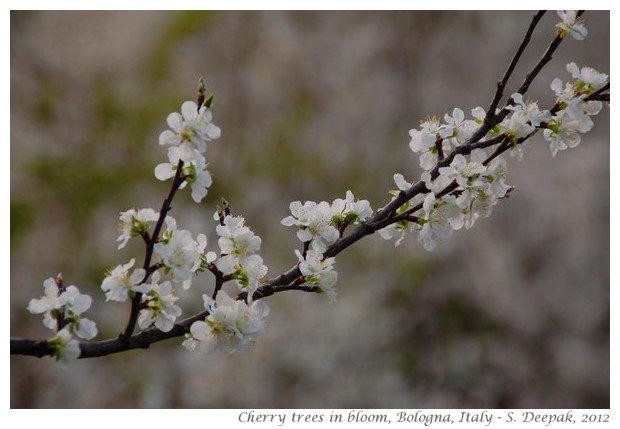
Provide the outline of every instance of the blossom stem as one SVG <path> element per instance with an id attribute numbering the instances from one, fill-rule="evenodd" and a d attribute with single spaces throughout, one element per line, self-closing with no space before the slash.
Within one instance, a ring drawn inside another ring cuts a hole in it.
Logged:
<path id="1" fill-rule="evenodd" d="M 585 101 L 602 101 L 609 102 L 610 100 L 610 95 L 609 93 L 605 94 L 604 93 L 610 89 L 610 82 L 609 82 L 597 91 L 591 94 L 587 97 L 586 96 Z"/>
<path id="2" fill-rule="evenodd" d="M 224 278 L 223 273 L 216 268 L 216 269 L 212 270 L 213 275 L 214 273 L 215 279 L 215 285 L 214 290 L 212 295 L 212 299 L 215 300 L 219 291 L 220 291 L 224 283 Z"/>
<path id="3" fill-rule="evenodd" d="M 521 56 L 531 39 L 531 36 L 534 30 L 546 11 L 540 11 L 535 14 L 529 27 L 517 51 L 511 61 L 506 71 L 501 79 L 497 84 L 497 89 L 493 99 L 488 108 L 486 114 L 484 121 L 486 123 L 494 116 L 498 105 L 503 95 L 503 93 L 508 81 L 512 74 Z"/>
<path id="4" fill-rule="evenodd" d="M 439 161 L 443 160 L 444 156 L 443 149 L 443 139 L 439 138 L 441 139 L 436 140 L 435 145 L 435 147 L 437 150 L 438 159 Z"/>
<path id="5" fill-rule="evenodd" d="M 174 178 L 168 195 L 163 201 L 159 216 L 152 235 L 150 236 L 149 240 L 145 241 L 146 247 L 145 257 L 143 267 L 146 273 L 140 284 L 144 284 L 155 270 L 151 270 L 151 261 L 155 244 L 159 239 L 159 235 L 163 226 L 167 214 L 172 208 L 171 204 L 176 192 L 185 180 L 181 176 L 183 164 L 183 160 L 179 160 Z M 137 292 L 132 299 L 130 314 L 127 325 L 124 332 L 120 336 L 121 340 L 126 340 L 131 337 L 134 331 L 140 309 L 140 305 L 142 296 L 142 292 Z"/>

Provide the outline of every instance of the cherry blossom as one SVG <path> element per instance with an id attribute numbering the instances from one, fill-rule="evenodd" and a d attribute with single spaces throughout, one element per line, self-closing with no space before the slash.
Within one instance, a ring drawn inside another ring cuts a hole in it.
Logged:
<path id="1" fill-rule="evenodd" d="M 146 208 L 135 211 L 137 209 L 131 209 L 120 214 L 120 221 L 118 227 L 118 229 L 121 233 L 117 240 L 121 242 L 118 247 L 119 250 L 126 245 L 129 239 L 138 236 L 148 231 L 151 222 L 157 222 L 159 215 L 152 209 Z"/>
<path id="2" fill-rule="evenodd" d="M 298 200 L 290 204 L 292 215 L 283 219 L 281 223 L 286 226 L 298 225 L 297 237 L 303 242 L 311 242 L 312 248 L 321 253 L 325 252 L 328 245 L 336 241 L 339 236 L 339 231 L 331 224 L 332 214 L 331 207 L 328 203 L 324 201 L 317 204 L 311 201 L 306 202 L 302 205 Z"/>
<path id="3" fill-rule="evenodd" d="M 299 260 L 299 268 L 305 280 L 305 284 L 309 284 L 317 288 L 320 292 L 325 293 L 330 303 L 335 302 L 337 295 L 335 288 L 337 280 L 337 272 L 332 268 L 336 258 L 324 258 L 322 254 L 311 249 L 303 256 L 298 250 L 294 250 Z"/>
<path id="4" fill-rule="evenodd" d="M 179 299 L 174 295 L 171 281 L 164 281 L 160 283 L 160 273 L 156 272 L 152 275 L 150 283 L 142 285 L 136 289 L 142 293 L 142 309 L 139 314 L 138 323 L 141 329 L 146 329 L 154 324 L 156 328 L 164 332 L 170 331 L 173 328 L 176 318 L 182 314 L 182 309 L 173 303 Z"/>
<path id="5" fill-rule="evenodd" d="M 67 365 L 73 360 L 78 359 L 81 353 L 78 341 L 72 337 L 71 333 L 67 327 L 58 332 L 55 336 L 47 341 L 47 346 L 51 349 L 56 360 L 61 362 L 65 365 Z"/>
<path id="6" fill-rule="evenodd" d="M 583 40 L 587 36 L 588 32 L 586 28 L 583 24 L 579 23 L 577 17 L 577 10 L 558 10 L 557 13 L 562 21 L 556 25 L 559 34 L 563 37 L 569 34 L 576 40 Z"/>
<path id="7" fill-rule="evenodd" d="M 445 114 L 444 117 L 445 124 L 441 130 L 440 128 L 440 134 L 446 142 L 450 143 L 454 147 L 458 147 L 470 138 L 478 127 L 478 124 L 473 120 L 465 120 L 465 116 L 463 110 L 457 107 L 453 109 L 452 116 Z"/>
<path id="8" fill-rule="evenodd" d="M 243 351 L 246 345 L 254 341 L 256 337 L 264 328 L 264 319 L 269 313 L 269 306 L 262 301 L 255 301 L 248 305 L 243 301 L 233 299 L 221 290 L 214 302 L 208 295 L 203 295 L 205 307 L 209 314 L 204 321 L 195 321 L 190 328 L 190 333 L 186 335 L 187 339 L 182 343 L 189 351 L 198 350 L 207 354 L 213 352 L 216 348 L 220 348 L 229 353 L 234 353 Z"/>
<path id="9" fill-rule="evenodd" d="M 557 116 L 551 121 L 548 123 L 547 127 L 543 132 L 544 138 L 550 142 L 550 149 L 553 156 L 557 155 L 557 152 L 578 146 L 581 140 L 581 136 L 579 133 L 579 122 L 571 118 L 568 114 L 564 113 Z"/>
<path id="10" fill-rule="evenodd" d="M 422 242 L 425 249 L 430 251 L 435 248 L 437 242 L 451 237 L 453 229 L 450 223 L 450 219 L 458 214 L 457 206 L 444 199 L 437 200 L 433 192 L 431 192 L 425 197 L 421 214 L 418 218 L 419 231 L 418 240 Z"/>
<path id="11" fill-rule="evenodd" d="M 76 286 L 59 287 L 58 280 L 49 277 L 44 283 L 44 296 L 39 299 L 32 299 L 28 305 L 28 309 L 32 314 L 44 314 L 43 322 L 44 326 L 55 331 L 62 327 L 71 333 L 86 339 L 91 339 L 97 335 L 96 323 L 86 318 L 80 316 L 91 307 L 92 299 L 89 295 L 81 294 Z M 63 324 L 59 327 L 59 321 Z"/>
<path id="12" fill-rule="evenodd" d="M 361 223 L 373 214 L 372 208 L 367 200 L 356 200 L 352 192 L 348 189 L 345 199 L 335 199 L 331 206 L 332 216 L 331 223 L 336 226 L 343 225 L 348 225 L 354 223 Z"/>
<path id="13" fill-rule="evenodd" d="M 132 297 L 136 290 L 136 288 L 144 279 L 146 275 L 146 271 L 142 268 L 134 269 L 130 275 L 129 270 L 135 265 L 135 260 L 133 257 L 126 265 L 119 265 L 112 269 L 102 282 L 101 288 L 105 293 L 106 297 L 106 301 L 115 301 L 122 302 L 126 301 L 128 297 Z"/>
<path id="14" fill-rule="evenodd" d="M 425 130 L 410 129 L 409 133 L 411 140 L 409 144 L 410 149 L 415 153 L 420 152 L 420 166 L 425 170 L 429 170 L 433 168 L 438 159 L 438 150 L 436 146 L 436 136 Z"/>
<path id="15" fill-rule="evenodd" d="M 201 267 L 203 252 L 207 244 L 207 240 L 205 234 L 198 234 L 196 242 L 193 239 L 189 230 L 175 230 L 170 232 L 169 238 L 162 242 L 154 244 L 154 252 L 160 256 L 163 265 L 166 273 L 170 273 L 174 281 L 182 283 L 185 290 L 191 288 L 192 279 L 191 275 Z M 206 260 L 213 260 L 216 256 L 213 254 L 208 254 Z"/>
<path id="16" fill-rule="evenodd" d="M 210 111 L 206 106 L 201 106 L 199 110 L 197 106 L 193 101 L 185 101 L 181 107 L 181 113 L 174 112 L 168 115 L 167 122 L 169 126 L 172 130 L 166 130 L 161 133 L 159 139 L 159 145 L 178 146 L 179 150 L 178 154 L 181 160 L 188 162 L 194 161 L 197 157 L 196 153 L 203 154 L 206 150 L 208 142 L 221 137 L 221 131 L 218 127 L 211 123 L 212 119 L 212 115 Z"/>

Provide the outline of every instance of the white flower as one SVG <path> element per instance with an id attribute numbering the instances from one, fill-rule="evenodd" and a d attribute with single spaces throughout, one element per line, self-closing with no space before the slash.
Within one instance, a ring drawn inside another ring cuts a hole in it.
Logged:
<path id="1" fill-rule="evenodd" d="M 192 163 L 184 167 L 185 183 L 189 183 L 192 189 L 191 196 L 194 201 L 198 203 L 207 195 L 208 189 L 212 183 L 211 175 L 204 165 L 200 165 L 200 163 Z"/>
<path id="2" fill-rule="evenodd" d="M 203 295 L 205 307 L 210 313 L 204 321 L 194 322 L 190 328 L 190 332 L 183 344 L 188 350 L 199 350 L 205 353 L 209 353 L 219 347 L 230 353 L 241 352 L 248 343 L 253 341 L 264 328 L 264 319 L 269 313 L 269 307 L 262 301 L 256 301 L 249 305 L 242 301 L 232 299 L 224 292 L 220 290 L 214 302 L 208 295 Z"/>
<path id="3" fill-rule="evenodd" d="M 324 201 L 318 204 L 309 201 L 302 205 L 298 200 L 290 204 L 292 216 L 288 216 L 281 221 L 283 225 L 288 226 L 297 225 L 299 228 L 297 232 L 297 237 L 303 242 L 307 242 L 311 241 L 312 248 L 322 253 L 327 249 L 327 245 L 331 244 L 339 238 L 339 232 L 331 223 L 332 214 L 330 205 Z"/>
<path id="4" fill-rule="evenodd" d="M 571 120 L 576 121 L 576 124 L 571 124 L 570 128 L 576 127 L 580 133 L 589 132 L 593 126 L 593 120 L 589 117 L 599 113 L 602 108 L 602 102 L 597 100 L 585 101 L 586 97 L 601 88 L 608 83 L 608 75 L 600 73 L 589 67 L 584 67 L 580 69 L 574 62 L 567 64 L 567 69 L 576 80 L 574 83 L 566 83 L 564 88 L 560 79 L 554 79 L 551 85 L 551 89 L 556 93 L 558 104 L 568 116 Z M 563 143 L 557 145 L 558 150 L 562 150 Z M 569 119 L 563 118 L 563 122 L 569 123 Z"/>
<path id="5" fill-rule="evenodd" d="M 303 276 L 306 283 L 318 288 L 321 292 L 325 293 L 330 303 L 335 302 L 337 295 L 335 288 L 337 281 L 337 272 L 332 268 L 336 258 L 323 258 L 322 254 L 311 249 L 306 254 L 305 258 L 298 250 L 294 250 L 299 260 L 299 268 Z"/>
<path id="6" fill-rule="evenodd" d="M 430 170 L 435 166 L 438 160 L 438 150 L 436 146 L 436 134 L 423 129 L 422 131 L 415 129 L 411 129 L 409 133 L 411 140 L 409 144 L 410 149 L 415 153 L 420 152 L 420 166 L 425 170 Z M 448 146 L 444 147 L 441 148 L 448 149 Z"/>
<path id="7" fill-rule="evenodd" d="M 423 244 L 426 250 L 431 251 L 436 247 L 437 241 L 444 240 L 451 237 L 453 229 L 450 224 L 450 219 L 458 215 L 458 211 L 452 203 L 443 199 L 437 200 L 434 193 L 430 192 L 425 198 L 423 204 L 422 213 L 418 218 L 419 231 L 418 238 Z"/>
<path id="8" fill-rule="evenodd" d="M 598 114 L 602 108 L 602 102 L 598 101 L 586 101 L 576 98 L 565 107 L 565 112 L 571 120 L 575 121 L 578 129 L 580 133 L 588 133 L 593 127 L 594 123 L 590 117 Z"/>
<path id="9" fill-rule="evenodd" d="M 172 285 L 170 281 L 165 281 L 159 284 L 160 276 L 159 272 L 155 272 L 151 279 L 151 283 L 140 286 L 138 290 L 143 293 L 142 300 L 142 305 L 144 308 L 139 312 L 138 323 L 141 329 L 147 329 L 154 323 L 157 328 L 164 332 L 169 332 L 174 326 L 176 318 L 181 315 L 181 308 L 173 304 L 179 298 L 174 295 Z"/>
<path id="10" fill-rule="evenodd" d="M 239 263 L 239 259 L 231 255 L 224 255 L 215 261 L 215 265 L 218 270 L 224 275 L 232 275 L 237 270 Z"/>
<path id="11" fill-rule="evenodd" d="M 207 240 L 205 234 L 199 234 L 196 241 L 193 240 L 190 232 L 186 230 L 169 231 L 169 236 L 162 242 L 155 244 L 154 251 L 160 256 L 161 261 L 165 268 L 172 276 L 174 281 L 183 283 L 183 289 L 188 289 L 191 285 L 191 274 L 200 268 L 203 256 L 203 252 L 207 244 Z M 213 254 L 206 254 L 207 260 L 212 260 L 216 256 Z"/>
<path id="12" fill-rule="evenodd" d="M 394 174 L 393 179 L 397 187 L 400 191 L 405 191 L 412 187 L 414 185 L 411 183 L 407 182 L 402 174 L 398 173 Z"/>
<path id="13" fill-rule="evenodd" d="M 90 339 L 97 335 L 97 329 L 95 323 L 85 318 L 81 318 L 80 315 L 89 309 L 92 302 L 92 298 L 85 294 L 81 294 L 76 286 L 71 285 L 61 290 L 56 282 L 53 278 L 49 278 L 44 281 L 44 296 L 39 299 L 33 299 L 29 302 L 28 309 L 33 314 L 44 314 L 43 325 L 52 330 L 58 330 L 58 319 L 61 319 L 66 329 L 82 338 Z"/>
<path id="14" fill-rule="evenodd" d="M 572 62 L 566 65 L 567 71 L 571 73 L 572 77 L 577 80 L 573 85 L 581 96 L 581 94 L 589 95 L 598 90 L 608 83 L 609 77 L 607 74 L 601 73 L 590 67 L 582 67 L 580 70 L 576 63 Z"/>
<path id="15" fill-rule="evenodd" d="M 470 138 L 478 127 L 478 125 L 475 121 L 469 120 L 465 120 L 464 112 L 459 108 L 454 108 L 451 117 L 447 114 L 444 115 L 444 119 L 446 123 L 440 131 L 440 135 L 449 143 L 455 147 L 459 146 Z"/>
<path id="16" fill-rule="evenodd" d="M 127 264 L 116 266 L 106 277 L 101 284 L 101 288 L 105 293 L 106 297 L 106 301 L 114 301 L 123 302 L 127 300 L 127 298 L 135 292 L 136 288 L 144 278 L 146 274 L 145 270 L 140 268 L 133 270 L 130 276 L 129 271 L 135 264 L 135 259 L 132 258 Z"/>
<path id="17" fill-rule="evenodd" d="M 506 109 L 509 110 L 523 112 L 523 118 L 527 118 L 530 124 L 535 127 L 539 126 L 543 122 L 545 122 L 551 119 L 551 114 L 548 110 L 540 111 L 540 110 L 536 102 L 531 102 L 527 104 L 523 101 L 523 95 L 518 93 L 514 93 L 511 97 L 515 103 L 511 106 L 507 106 Z"/>
<path id="18" fill-rule="evenodd" d="M 551 83 L 550 88 L 555 92 L 558 102 L 566 104 L 570 103 L 576 96 L 575 90 L 571 84 L 567 83 L 563 86 L 562 82 L 559 78 L 555 78 Z"/>
<path id="19" fill-rule="evenodd" d="M 550 142 L 550 149 L 553 157 L 559 151 L 569 148 L 573 148 L 579 145 L 581 138 L 579 131 L 579 122 L 571 118 L 566 114 L 560 114 L 548 123 L 548 128 L 545 129 L 543 133 L 545 139 Z"/>
<path id="20" fill-rule="evenodd" d="M 432 135 L 437 139 L 441 137 L 442 126 L 439 121 L 439 118 L 433 117 L 425 121 L 420 124 L 421 129 L 426 132 Z"/>
<path id="21" fill-rule="evenodd" d="M 506 161 L 501 157 L 497 157 L 488 165 L 485 173 L 484 174 L 484 178 L 488 183 L 488 187 L 485 192 L 489 196 L 494 199 L 503 198 L 511 187 L 505 183 L 507 175 Z"/>
<path id="22" fill-rule="evenodd" d="M 467 162 L 466 158 L 461 154 L 457 154 L 451 163 L 449 167 L 441 167 L 439 170 L 440 175 L 448 177 L 450 180 L 455 179 L 462 191 L 456 200 L 457 205 L 461 208 L 467 207 L 477 190 L 485 186 L 485 182 L 483 179 L 482 174 L 486 171 L 486 167 L 482 164 L 487 157 L 483 149 L 476 149 L 470 154 L 471 161 Z"/>
<path id="23" fill-rule="evenodd" d="M 207 169 L 206 162 L 203 156 L 197 153 L 197 155 L 186 161 L 182 168 L 181 176 L 184 180 L 180 187 L 181 190 L 189 183 L 192 190 L 191 196 L 195 202 L 199 202 L 208 194 L 208 189 L 212 183 L 211 175 Z M 179 147 L 170 147 L 168 151 L 169 163 L 162 163 L 157 165 L 154 172 L 157 179 L 164 181 L 175 176 L 181 156 Z"/>
<path id="24" fill-rule="evenodd" d="M 235 328 L 238 336 L 242 336 L 245 341 L 246 342 L 260 334 L 264 328 L 264 323 L 263 319 L 269 314 L 270 310 L 267 304 L 263 301 L 256 301 L 249 305 L 246 304 L 241 301 L 237 308 L 238 308 Z"/>
<path id="25" fill-rule="evenodd" d="M 287 226 L 291 226 L 296 225 L 302 227 L 308 226 L 310 221 L 310 217 L 313 211 L 316 206 L 316 203 L 312 201 L 307 201 L 302 205 L 300 201 L 294 201 L 289 206 L 292 216 L 288 216 L 281 221 L 282 225 Z"/>
<path id="26" fill-rule="evenodd" d="M 217 225 L 216 232 L 220 237 L 218 242 L 223 256 L 215 262 L 216 267 L 225 275 L 229 275 L 236 281 L 239 288 L 248 292 L 248 297 L 250 303 L 253 294 L 259 286 L 259 280 L 263 278 L 267 272 L 267 268 L 263 263 L 263 259 L 254 253 L 260 250 L 261 242 L 261 238 L 255 235 L 245 224 L 245 220 L 242 216 L 233 217 L 228 215 L 223 218 L 223 225 Z"/>
<path id="27" fill-rule="evenodd" d="M 477 107 L 472 109 L 471 112 L 472 116 L 476 119 L 474 121 L 477 125 L 481 125 L 484 121 L 485 115 L 486 117 L 486 112 L 484 108 L 480 106 Z"/>
<path id="28" fill-rule="evenodd" d="M 71 325 L 71 329 L 78 337 L 86 339 L 92 339 L 97 335 L 98 331 L 95 322 L 92 321 L 86 318 L 79 318 L 75 323 Z"/>
<path id="29" fill-rule="evenodd" d="M 192 351 L 198 350 L 206 354 L 208 354 L 215 350 L 217 345 L 217 338 L 212 334 L 210 326 L 205 321 L 196 321 L 191 325 L 189 334 L 186 334 L 186 338 L 182 344 L 187 350 Z"/>
<path id="30" fill-rule="evenodd" d="M 195 157 L 194 150 L 202 154 L 206 151 L 207 142 L 219 138 L 221 134 L 220 128 L 211 123 L 212 117 L 210 110 L 206 106 L 202 106 L 199 111 L 195 103 L 191 101 L 185 101 L 181 107 L 181 114 L 175 112 L 170 114 L 167 118 L 167 122 L 172 131 L 168 130 L 161 133 L 159 139 L 160 145 L 177 146 L 180 148 L 179 155 L 183 161 L 192 161 Z"/>
<path id="31" fill-rule="evenodd" d="M 251 302 L 253 293 L 255 292 L 259 285 L 259 281 L 267 274 L 268 268 L 263 263 L 263 259 L 258 255 L 251 255 L 240 261 L 240 266 L 241 268 L 239 276 L 235 279 L 241 288 L 247 288 L 248 292 L 248 302 Z"/>
<path id="32" fill-rule="evenodd" d="M 53 278 L 49 278 L 44 281 L 44 296 L 39 299 L 33 299 L 29 302 L 28 309 L 31 313 L 36 314 L 46 313 L 56 309 L 62 308 L 66 303 L 66 296 L 61 298 L 58 286 Z"/>
<path id="33" fill-rule="evenodd" d="M 530 116 L 526 110 L 518 110 L 513 112 L 513 113 L 501 122 L 501 132 L 506 134 L 506 136 L 510 138 L 513 143 L 516 143 L 518 139 L 528 136 L 535 128 L 530 122 Z"/>
<path id="34" fill-rule="evenodd" d="M 245 219 L 240 216 L 234 217 L 227 215 L 223 220 L 224 225 L 218 225 L 215 230 L 220 237 L 218 243 L 222 254 L 230 255 L 236 258 L 241 258 L 260 250 L 261 242 L 261 238 L 255 235 L 248 227 L 244 225 Z"/>
<path id="35" fill-rule="evenodd" d="M 466 229 L 470 229 L 474 224 L 477 219 L 481 216 L 486 217 L 490 216 L 493 207 L 498 200 L 490 196 L 481 190 L 479 190 L 476 196 L 466 208 L 462 209 L 460 215 L 450 218 L 449 222 L 453 229 L 458 230 L 465 226 Z"/>
<path id="36" fill-rule="evenodd" d="M 240 290 L 247 290 L 248 302 L 252 302 L 253 295 L 259 286 L 259 282 L 267 273 L 268 269 L 263 263 L 263 259 L 258 255 L 254 254 L 240 258 L 236 258 L 231 255 L 225 256 L 216 261 L 216 267 L 225 275 L 230 275 L 233 280 L 235 280 Z"/>
<path id="37" fill-rule="evenodd" d="M 268 273 L 268 268 L 263 263 L 263 259 L 258 255 L 251 255 L 240 261 L 241 272 L 241 276 L 235 279 L 241 288 L 247 288 L 248 294 L 248 303 L 252 302 L 253 293 L 258 289 L 259 281 Z"/>
<path id="38" fill-rule="evenodd" d="M 96 324 L 89 319 L 80 317 L 83 312 L 87 311 L 90 307 L 93 299 L 88 295 L 80 293 L 77 287 L 73 286 L 68 286 L 62 295 L 67 298 L 65 298 L 67 302 L 65 305 L 65 319 L 70 332 L 81 338 L 87 339 L 91 339 L 97 335 L 97 331 Z"/>
<path id="39" fill-rule="evenodd" d="M 78 341 L 73 338 L 68 328 L 64 328 L 58 332 L 55 336 L 47 341 L 47 346 L 52 350 L 56 360 L 61 361 L 65 366 L 72 360 L 78 359 L 81 353 Z"/>
<path id="40" fill-rule="evenodd" d="M 379 235 L 386 240 L 390 240 L 396 237 L 398 237 L 395 243 L 395 247 L 399 246 L 407 234 L 413 233 L 417 230 L 415 224 L 407 221 L 400 221 L 387 226 L 382 229 L 378 230 Z"/>
<path id="41" fill-rule="evenodd" d="M 349 189 L 346 193 L 346 199 L 338 199 L 334 200 L 331 206 L 331 210 L 333 214 L 332 219 L 332 223 L 336 225 L 345 224 L 347 225 L 353 223 L 361 223 L 373 214 L 370 204 L 367 200 L 355 200 L 353 193 Z"/>
<path id="42" fill-rule="evenodd" d="M 121 242 L 118 247 L 119 250 L 124 247 L 130 238 L 138 236 L 145 232 L 147 232 L 149 228 L 149 222 L 154 222 L 158 220 L 159 215 L 153 209 L 148 208 L 144 209 L 141 209 L 137 211 L 134 208 L 120 214 L 120 221 L 118 227 L 118 229 L 121 233 L 117 240 Z"/>
<path id="43" fill-rule="evenodd" d="M 586 27 L 582 24 L 577 21 L 577 10 L 558 10 L 557 13 L 560 18 L 563 21 L 555 25 L 557 29 L 562 38 L 569 34 L 576 40 L 582 40 L 586 37 L 588 33 Z"/>

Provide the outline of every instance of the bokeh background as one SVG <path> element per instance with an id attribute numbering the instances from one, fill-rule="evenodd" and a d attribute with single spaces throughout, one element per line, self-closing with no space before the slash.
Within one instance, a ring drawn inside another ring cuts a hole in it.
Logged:
<path id="1" fill-rule="evenodd" d="M 129 306 L 105 301 L 99 288 L 106 269 L 144 255 L 137 239 L 120 252 L 115 249 L 117 214 L 133 206 L 159 208 L 169 185 L 153 178 L 153 167 L 167 157 L 156 141 L 169 112 L 178 111 L 182 101 L 194 99 L 198 76 L 204 76 L 215 95 L 214 122 L 222 128 L 222 138 L 210 145 L 207 155 L 215 182 L 202 204 L 193 203 L 187 191 L 177 195 L 172 213 L 182 227 L 207 234 L 215 250 L 213 211 L 223 196 L 263 240 L 262 254 L 273 277 L 296 263 L 293 248 L 300 247 L 293 230 L 279 225 L 292 200 L 332 201 L 350 189 L 377 209 L 387 202 L 395 171 L 412 181 L 421 174 L 416 156 L 408 149 L 408 131 L 429 116 L 487 105 L 530 20 L 531 12 L 398 12 L 12 12 L 11 22 L 11 336 L 42 338 L 50 334 L 26 308 L 29 299 L 42 295 L 42 281 L 62 271 L 66 281 L 95 297 L 90 316 L 99 323 L 100 338 L 115 337 L 124 326 Z M 322 296 L 292 292 L 271 297 L 267 330 L 247 354 L 206 356 L 185 352 L 178 339 L 156 344 L 149 349 L 75 362 L 67 369 L 49 359 L 11 356 L 11 406 L 33 408 L 163 407 L 168 408 L 286 407 L 341 408 L 359 407 L 576 408 L 609 407 L 609 112 L 605 107 L 578 148 L 552 156 L 541 136 L 534 138 L 521 162 L 509 159 L 509 180 L 517 190 L 470 231 L 460 231 L 430 254 L 411 238 L 398 248 L 374 234 L 338 256 L 339 299 L 330 306 Z M 568 38 L 532 87 L 529 95 L 548 108 L 554 100 L 548 85 L 554 77 L 569 78 L 564 66 L 571 61 L 609 72 L 609 12 L 588 12 L 584 17 L 590 34 L 583 43 Z M 546 14 L 506 92 L 513 92 L 553 36 L 556 14 Z M 203 275 L 182 299 L 185 316 L 200 310 L 200 295 L 212 287 L 210 275 Z"/>

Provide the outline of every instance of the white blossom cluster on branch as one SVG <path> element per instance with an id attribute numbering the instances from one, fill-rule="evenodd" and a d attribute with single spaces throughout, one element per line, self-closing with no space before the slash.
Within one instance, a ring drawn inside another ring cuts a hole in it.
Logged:
<path id="1" fill-rule="evenodd" d="M 459 106 L 443 116 L 428 119 L 409 132 L 409 148 L 417 155 L 423 172 L 417 181 L 409 182 L 401 172 L 393 175 L 396 187 L 388 204 L 375 212 L 367 200 L 356 198 L 351 190 L 332 202 L 296 201 L 289 204 L 290 214 L 281 220 L 281 225 L 294 227 L 302 248 L 293 250 L 297 260 L 289 271 L 267 280 L 268 268 L 260 254 L 262 239 L 251 230 L 243 216 L 233 215 L 227 201 L 215 213 L 218 254 L 205 235 L 178 228 L 176 220 L 169 215 L 176 192 L 190 185 L 192 198 L 197 204 L 205 198 L 212 183 L 206 156 L 210 143 L 221 137 L 221 129 L 212 122 L 213 96 L 205 97 L 205 84 L 200 80 L 197 102 L 185 101 L 180 110 L 167 116 L 168 129 L 159 134 L 159 144 L 166 147 L 168 160 L 154 167 L 155 178 L 163 181 L 172 179 L 170 191 L 159 211 L 149 208 L 132 208 L 119 214 L 117 248 L 123 249 L 129 240 L 140 237 L 146 246 L 143 266 L 137 266 L 135 257 L 110 269 L 100 285 L 107 301 L 132 303 L 127 325 L 117 340 L 86 343 L 97 335 L 96 324 L 83 316 L 93 300 L 73 286 L 64 287 L 61 275 L 44 281 L 44 297 L 31 300 L 27 309 L 33 314 L 43 314 L 43 325 L 55 332 L 53 337 L 44 341 L 11 339 L 17 354 L 52 355 L 65 362 L 73 358 L 100 356 L 139 347 L 147 347 L 153 342 L 173 337 L 184 337 L 183 346 L 188 350 L 210 353 L 217 349 L 238 353 L 255 341 L 265 326 L 270 309 L 262 298 L 287 290 L 324 294 L 330 303 L 336 301 L 338 273 L 335 268 L 335 255 L 367 235 L 376 232 L 397 246 L 411 234 L 430 252 L 457 230 L 471 229 L 481 217 L 489 217 L 494 207 L 513 190 L 507 182 L 507 162 L 501 155 L 506 152 L 522 160 L 527 143 L 541 130 L 553 156 L 580 143 L 582 134 L 589 132 L 594 124 L 592 117 L 598 114 L 609 97 L 609 76 L 590 67 L 569 63 L 566 68 L 573 80 L 563 83 L 558 77 L 550 83 L 557 101 L 546 110 L 525 96 L 531 82 L 566 35 L 581 41 L 588 35 L 579 11 L 557 11 L 560 21 L 555 28 L 555 36 L 547 51 L 517 91 L 510 95 L 503 106 L 499 105 L 506 84 L 544 11 L 536 14 L 488 109 L 478 107 L 471 109 L 469 118 Z M 204 282 L 196 282 L 196 275 L 209 271 L 215 280 L 210 293 L 202 293 L 204 311 L 181 321 L 182 309 L 176 304 L 180 294 L 197 287 L 206 292 Z M 232 296 L 222 288 L 228 283 L 236 288 L 237 296 Z"/>

